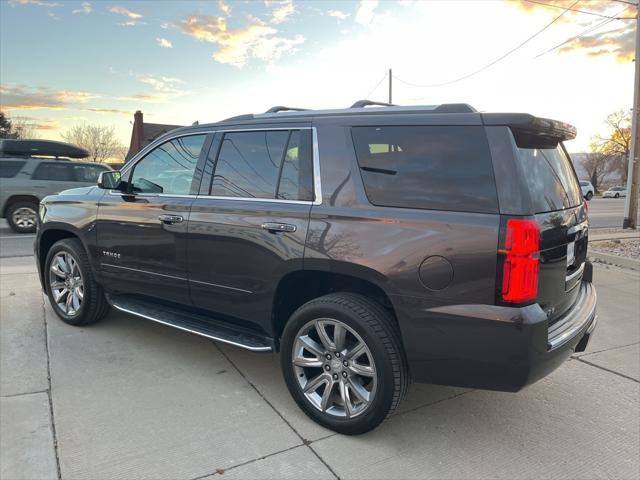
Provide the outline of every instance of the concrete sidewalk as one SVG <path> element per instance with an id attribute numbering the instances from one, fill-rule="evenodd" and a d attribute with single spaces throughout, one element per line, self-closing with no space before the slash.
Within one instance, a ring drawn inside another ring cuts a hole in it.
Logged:
<path id="1" fill-rule="evenodd" d="M 225 478 L 572 478 L 640 478 L 640 419 L 638 409 L 640 386 L 640 274 L 611 267 L 595 266 L 594 275 L 599 297 L 599 327 L 588 351 L 573 358 L 550 376 L 518 394 L 510 394 L 414 384 L 400 412 L 372 433 L 357 437 L 340 436 L 309 421 L 290 398 L 280 374 L 277 355 L 249 353 L 150 322 L 113 312 L 100 324 L 76 329 L 58 320 L 40 293 L 32 258 L 2 259 L 0 266 L 0 479 L 36 478 L 93 479 L 111 478 L 200 479 L 221 476 Z"/>

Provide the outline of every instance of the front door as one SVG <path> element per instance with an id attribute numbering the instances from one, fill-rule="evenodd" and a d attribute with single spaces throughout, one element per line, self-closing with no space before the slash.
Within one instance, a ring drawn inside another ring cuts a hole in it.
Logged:
<path id="1" fill-rule="evenodd" d="M 199 179 L 195 172 L 206 138 L 206 133 L 181 137 L 162 143 L 153 149 L 134 165 L 122 178 L 127 182 L 124 191 L 110 191 L 105 194 L 99 205 L 96 227 L 97 233 L 97 255 L 102 283 L 111 291 L 143 295 L 186 304 L 190 303 L 187 279 L 187 228 L 190 210 L 199 184 Z"/>
<path id="2" fill-rule="evenodd" d="M 289 272 L 302 269 L 305 242 L 311 206 L 313 202 L 311 129 L 307 127 L 270 130 L 217 132 L 210 156 L 215 168 L 211 183 L 201 186 L 201 193 L 193 205 L 189 226 L 189 275 L 191 296 L 195 306 L 252 323 L 269 332 L 273 297 L 280 280 Z"/>

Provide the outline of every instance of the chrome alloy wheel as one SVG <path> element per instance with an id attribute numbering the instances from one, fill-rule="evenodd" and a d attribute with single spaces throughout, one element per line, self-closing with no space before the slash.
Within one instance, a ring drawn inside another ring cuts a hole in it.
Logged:
<path id="1" fill-rule="evenodd" d="M 49 283 L 52 295 L 56 305 L 62 312 L 69 316 L 76 315 L 82 304 L 84 293 L 84 284 L 77 260 L 69 253 L 65 251 L 59 251 L 52 259 L 49 268 Z"/>
<path id="2" fill-rule="evenodd" d="M 12 220 L 15 225 L 20 228 L 25 229 L 32 228 L 36 226 L 37 219 L 36 215 L 37 215 L 36 211 L 32 208 L 28 207 L 20 207 L 15 210 L 12 214 Z"/>
<path id="3" fill-rule="evenodd" d="M 346 418 L 353 418 L 365 412 L 374 399 L 377 385 L 376 369 L 372 354 L 360 336 L 351 328 L 338 320 L 326 318 L 319 318 L 311 321 L 304 325 L 297 334 L 292 353 L 292 362 L 298 383 L 307 400 L 317 409 L 332 416 Z"/>

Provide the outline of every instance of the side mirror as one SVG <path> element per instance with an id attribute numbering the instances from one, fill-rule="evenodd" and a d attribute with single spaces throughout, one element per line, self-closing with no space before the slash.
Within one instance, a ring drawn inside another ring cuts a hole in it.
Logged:
<path id="1" fill-rule="evenodd" d="M 97 182 L 98 187 L 102 189 L 112 189 L 116 190 L 120 187 L 121 181 L 121 173 L 118 171 L 104 171 L 99 174 Z"/>

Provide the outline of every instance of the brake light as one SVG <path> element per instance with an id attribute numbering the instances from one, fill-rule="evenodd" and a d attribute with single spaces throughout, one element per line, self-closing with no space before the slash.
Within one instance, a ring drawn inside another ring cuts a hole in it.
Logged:
<path id="1" fill-rule="evenodd" d="M 502 300 L 506 302 L 519 303 L 535 299 L 537 295 L 539 272 L 540 229 L 537 222 L 533 220 L 509 219 L 506 226 L 505 253 L 502 282 Z"/>

